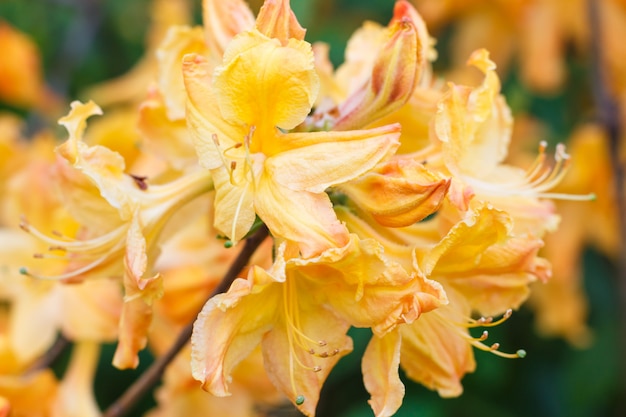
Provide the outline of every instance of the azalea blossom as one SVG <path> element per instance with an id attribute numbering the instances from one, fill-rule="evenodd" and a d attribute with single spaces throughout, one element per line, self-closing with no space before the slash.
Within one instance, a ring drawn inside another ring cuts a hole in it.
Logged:
<path id="1" fill-rule="evenodd" d="M 297 243 L 305 257 L 315 256 L 327 248 L 344 246 L 348 240 L 347 230 L 337 220 L 325 191 L 328 187 L 348 181 L 368 171 L 397 149 L 399 126 L 393 125 L 371 130 L 338 132 L 286 132 L 300 124 L 309 112 L 317 94 L 318 79 L 314 70 L 311 46 L 302 40 L 291 38 L 286 45 L 255 30 L 237 34 L 226 51 L 223 64 L 212 73 L 208 61 L 197 54 L 185 57 L 183 68 L 188 96 L 188 122 L 192 131 L 201 164 L 211 172 L 216 191 L 215 226 L 233 241 L 240 239 L 248 232 L 257 215 L 266 223 L 273 234 Z M 263 66 L 264 71 L 250 72 L 247 68 Z"/>

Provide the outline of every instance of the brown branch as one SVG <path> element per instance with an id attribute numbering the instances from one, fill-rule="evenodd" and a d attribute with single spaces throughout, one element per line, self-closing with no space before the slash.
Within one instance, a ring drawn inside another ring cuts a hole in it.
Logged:
<path id="1" fill-rule="evenodd" d="M 47 352 L 40 357 L 27 369 L 25 373 L 28 374 L 34 373 L 52 366 L 71 344 L 69 340 L 62 335 L 59 336 L 53 345 L 49 348 Z"/>
<path id="2" fill-rule="evenodd" d="M 619 327 L 621 347 L 620 351 L 626 351 L 626 326 L 622 325 L 626 322 L 626 221 L 624 217 L 626 213 L 625 176 L 624 166 L 621 159 L 621 146 L 622 126 L 620 118 L 619 106 L 609 90 L 605 65 L 601 28 L 600 5 L 598 0 L 587 0 L 590 29 L 591 61 L 591 74 L 592 90 L 597 108 L 599 119 L 606 132 L 609 143 L 610 155 L 613 173 L 614 188 L 618 217 L 618 225 L 620 236 L 620 248 L 618 254 L 616 284 L 620 312 Z M 626 415 L 626 385 L 622 386 L 618 395 L 618 403 L 616 409 L 616 415 L 622 416 Z M 621 380 L 626 380 L 626 362 L 621 365 Z"/>
<path id="3" fill-rule="evenodd" d="M 193 328 L 193 323 L 190 323 L 182 330 L 169 350 L 162 356 L 156 359 L 148 369 L 112 404 L 107 408 L 102 417 L 121 417 L 129 413 L 138 401 L 160 381 L 161 377 L 167 366 L 187 343 L 191 336 Z M 248 263 L 252 255 L 268 235 L 268 229 L 263 225 L 245 241 L 244 247 L 230 267 L 228 271 L 218 286 L 213 292 L 210 297 L 227 291 L 230 286 L 240 272 Z"/>

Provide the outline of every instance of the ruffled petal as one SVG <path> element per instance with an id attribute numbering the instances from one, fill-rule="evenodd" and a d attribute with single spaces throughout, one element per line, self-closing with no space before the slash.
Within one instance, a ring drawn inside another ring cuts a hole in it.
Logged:
<path id="1" fill-rule="evenodd" d="M 233 369 L 239 362 L 250 354 L 261 341 L 263 335 L 271 329 L 276 321 L 277 307 L 282 304 L 280 284 L 276 283 L 260 268 L 256 268 L 250 274 L 248 279 L 237 278 L 227 292 L 211 298 L 205 305 L 196 320 L 191 338 L 192 352 L 192 360 L 191 364 L 193 377 L 201 382 L 204 389 L 217 396 L 229 396 L 228 382 Z"/>
<path id="2" fill-rule="evenodd" d="M 462 298 L 449 293 L 452 297 L 450 306 L 445 306 L 423 315 L 420 319 L 409 325 L 400 326 L 399 330 L 402 336 L 401 366 L 409 378 L 424 385 L 428 388 L 437 391 L 441 397 L 455 397 L 460 395 L 463 390 L 461 379 L 466 373 L 474 371 L 476 366 L 472 349 L 468 341 L 469 334 L 466 328 L 456 328 L 454 323 L 459 317 L 455 309 L 464 314 L 469 314 L 469 309 L 463 302 Z"/>

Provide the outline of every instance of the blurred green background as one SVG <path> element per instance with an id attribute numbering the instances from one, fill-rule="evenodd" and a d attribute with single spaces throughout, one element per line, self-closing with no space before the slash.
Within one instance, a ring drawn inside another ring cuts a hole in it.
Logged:
<path id="1" fill-rule="evenodd" d="M 522 360 L 506 360 L 487 353 L 477 352 L 478 370 L 465 378 L 465 394 L 458 399 L 441 399 L 436 394 L 408 381 L 405 400 L 397 416 L 442 417 L 462 416 L 503 417 L 580 417 L 619 416 L 620 391 L 625 383 L 619 373 L 624 353 L 619 348 L 619 302 L 615 285 L 615 266 L 600 253 L 589 248 L 580 261 L 584 266 L 585 276 L 584 286 L 590 301 L 589 324 L 594 333 L 594 343 L 586 350 L 574 349 L 562 340 L 540 338 L 534 331 L 533 313 L 525 308 L 515 313 L 507 323 L 493 329 L 489 341 L 499 341 L 505 351 L 526 350 L 529 356 Z M 0 0 L 0 17 L 31 36 L 40 48 L 47 82 L 58 93 L 69 101 L 90 85 L 123 74 L 143 55 L 149 20 L 150 0 Z M 503 91 L 515 113 L 528 113 L 539 119 L 549 127 L 547 140 L 554 142 L 566 140 L 577 122 L 591 104 L 589 65 L 583 56 L 567 56 L 569 76 L 566 86 L 550 96 L 535 95 L 520 82 L 515 68 L 503 76 Z M 331 59 L 335 65 L 341 63 L 345 44 L 351 33 L 367 19 L 385 24 L 392 15 L 393 0 L 292 0 L 292 6 L 307 32 L 308 41 L 323 41 L 331 44 Z M 333 372 L 323 392 L 318 416 L 327 417 L 355 417 L 371 415 L 360 373 L 360 357 L 370 335 L 367 331 L 353 331 L 355 352 L 343 359 Z M 142 360 L 142 368 L 136 371 L 118 372 L 109 366 L 113 350 L 110 346 L 105 352 L 96 383 L 97 396 L 103 407 L 112 401 L 150 360 L 148 353 Z M 449 61 L 450 35 L 456 29 L 453 22 L 432 33 L 438 40 L 439 59 L 434 67 L 444 71 Z M 194 19 L 201 24 L 200 0 L 194 0 Z M 155 403 L 147 398 L 134 415 L 139 415 Z M 0 103 L 0 107 L 28 116 L 28 111 Z M 258 1 L 251 5 L 255 11 L 260 6 Z"/>

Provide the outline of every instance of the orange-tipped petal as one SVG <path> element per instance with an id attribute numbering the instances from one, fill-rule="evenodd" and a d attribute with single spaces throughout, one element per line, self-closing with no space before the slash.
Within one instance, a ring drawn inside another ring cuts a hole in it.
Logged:
<path id="1" fill-rule="evenodd" d="M 334 125 L 335 130 L 347 130 L 365 126 L 398 109 L 408 101 L 421 74 L 421 66 L 423 59 L 415 27 L 408 17 L 392 21 L 388 30 L 390 35 L 387 41 L 381 48 L 372 69 L 371 76 L 367 84 L 357 91 L 338 107 L 339 116 Z"/>
<path id="2" fill-rule="evenodd" d="M 359 207 L 371 214 L 377 222 L 387 227 L 405 227 L 420 221 L 437 210 L 440 206 L 450 186 L 451 181 L 433 173 L 412 159 L 396 158 L 379 166 L 374 170 L 340 187 Z"/>
<path id="3" fill-rule="evenodd" d="M 291 9 L 289 0 L 266 0 L 260 10 L 256 22 L 256 28 L 265 35 L 271 38 L 279 39 L 282 45 L 286 45 L 291 38 L 303 40 L 306 32 L 300 25 L 295 15 Z"/>

